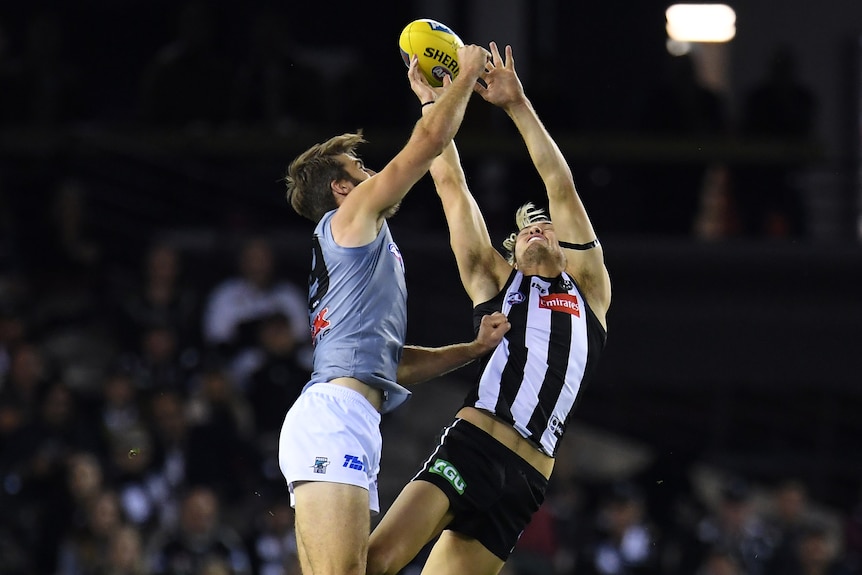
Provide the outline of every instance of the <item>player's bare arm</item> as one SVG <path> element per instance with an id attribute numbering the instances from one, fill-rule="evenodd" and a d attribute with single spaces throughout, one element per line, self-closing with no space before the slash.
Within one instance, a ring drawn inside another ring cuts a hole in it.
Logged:
<path id="1" fill-rule="evenodd" d="M 405 346 L 397 372 L 397 379 L 400 384 L 406 386 L 414 385 L 445 374 L 463 366 L 492 351 L 500 342 L 505 334 L 511 327 L 506 316 L 499 311 L 483 317 L 476 337 L 472 342 L 456 344 L 435 348 L 412 346 Z"/>
<path id="2" fill-rule="evenodd" d="M 550 214 L 558 240 L 574 244 L 586 244 L 596 239 L 595 231 L 577 192 L 570 168 L 558 146 L 545 128 L 524 92 L 523 87 L 517 75 L 511 46 L 506 46 L 504 59 L 493 41 L 490 45 L 492 59 L 483 78 L 488 87 L 476 90 L 485 100 L 502 108 L 511 118 L 522 136 L 534 165 L 546 188 Z M 592 249 L 584 250 L 564 249 L 567 260 L 567 271 L 575 277 L 597 315 L 603 319 L 610 303 L 611 292 L 608 274 L 604 261 L 601 244 Z"/>
<path id="3" fill-rule="evenodd" d="M 499 292 L 511 271 L 511 267 L 493 245 L 484 218 L 476 201 L 469 190 L 454 140 L 432 164 L 430 170 L 438 196 L 440 197 L 449 230 L 451 247 L 455 256 L 462 282 L 467 293 L 474 305 L 487 301 Z"/>
<path id="4" fill-rule="evenodd" d="M 400 202 L 415 183 L 427 172 L 433 160 L 452 139 L 460 126 L 471 94 L 477 79 L 483 73 L 489 54 L 484 48 L 474 45 L 467 45 L 458 50 L 461 71 L 456 79 L 448 84 L 436 100 L 435 105 L 423 108 L 422 118 L 416 123 L 406 146 L 378 173 L 369 175 L 357 184 L 350 182 L 333 182 L 335 186 L 342 185 L 343 189 L 333 189 L 337 193 L 344 193 L 344 199 L 332 221 L 333 231 L 340 245 L 351 246 L 363 245 L 373 240 L 382 225 L 383 220 L 389 210 Z M 414 56 L 409 69 L 415 71 L 418 62 Z"/>

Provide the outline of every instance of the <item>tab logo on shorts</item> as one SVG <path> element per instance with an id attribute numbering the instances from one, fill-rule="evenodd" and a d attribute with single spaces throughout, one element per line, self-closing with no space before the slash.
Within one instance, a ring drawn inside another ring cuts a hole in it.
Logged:
<path id="1" fill-rule="evenodd" d="M 437 474 L 445 478 L 453 487 L 457 491 L 459 495 L 463 494 L 466 487 L 466 484 L 455 467 L 447 461 L 438 458 L 434 463 L 430 469 L 430 472 Z"/>
<path id="2" fill-rule="evenodd" d="M 345 454 L 344 458 L 344 462 L 342 467 L 349 467 L 350 469 L 362 471 L 365 467 L 363 463 L 357 456 Z"/>
<path id="3" fill-rule="evenodd" d="M 539 305 L 540 308 L 548 309 L 555 311 L 567 313 L 580 318 L 580 308 L 577 296 L 570 294 L 556 293 L 540 296 Z"/>
<path id="4" fill-rule="evenodd" d="M 314 464 L 312 467 L 314 473 L 322 474 L 326 474 L 326 468 L 329 464 L 328 458 L 324 457 L 316 457 Z"/>

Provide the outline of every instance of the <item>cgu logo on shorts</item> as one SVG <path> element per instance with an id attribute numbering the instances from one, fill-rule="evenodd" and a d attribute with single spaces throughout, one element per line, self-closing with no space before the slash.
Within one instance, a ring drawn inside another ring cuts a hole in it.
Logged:
<path id="1" fill-rule="evenodd" d="M 438 458 L 431 467 L 429 471 L 445 478 L 453 487 L 457 491 L 459 495 L 463 495 L 466 488 L 466 484 L 455 467 L 447 461 Z"/>
<path id="2" fill-rule="evenodd" d="M 548 309 L 555 311 L 567 313 L 580 318 L 580 308 L 577 296 L 571 294 L 559 293 L 554 293 L 540 296 L 539 305 L 540 308 Z"/>

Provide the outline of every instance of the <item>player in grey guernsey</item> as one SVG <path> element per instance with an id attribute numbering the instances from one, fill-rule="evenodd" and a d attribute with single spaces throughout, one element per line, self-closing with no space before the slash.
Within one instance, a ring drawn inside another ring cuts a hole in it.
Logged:
<path id="1" fill-rule="evenodd" d="M 425 563 L 423 573 L 494 575 L 501 570 L 526 525 L 543 500 L 560 442 L 571 419 L 578 395 L 594 371 L 606 338 L 606 316 L 612 294 L 602 248 L 576 190 L 570 168 L 525 95 L 515 69 L 511 46 L 502 57 L 495 43 L 490 44 L 493 58 L 482 77 L 487 87 L 476 89 L 484 99 L 505 111 L 517 128 L 547 193 L 548 211 L 527 203 L 516 212 L 517 229 L 504 243 L 508 259 L 495 249 L 479 207 L 469 191 L 454 143 L 433 163 L 430 170 L 447 219 L 451 243 L 463 285 L 474 306 L 474 319 L 495 309 L 508 317 L 511 327 L 495 350 L 483 359 L 476 384 L 416 476 L 409 482 L 371 535 L 367 574 L 398 573 L 425 545 L 439 535 Z M 410 84 L 419 99 L 427 100 L 436 90 L 418 79 Z"/>
<path id="2" fill-rule="evenodd" d="M 368 169 L 354 151 L 363 140 L 360 134 L 345 134 L 311 147 L 290 163 L 287 179 L 288 201 L 296 212 L 315 222 L 309 308 L 314 344 L 312 378 L 286 414 L 279 440 L 279 462 L 295 511 L 295 533 L 302 572 L 320 575 L 364 574 L 371 513 L 379 510 L 377 483 L 382 447 L 379 415 L 403 402 L 408 392 L 400 385 L 418 382 L 463 365 L 494 347 L 509 325 L 502 314 L 490 319 L 492 337 L 480 335 L 474 342 L 432 349 L 403 346 L 406 329 L 406 294 L 403 262 L 386 223 L 408 191 L 421 178 L 456 133 L 477 80 L 490 54 L 479 46 L 465 46 L 457 51 L 462 69 L 458 79 L 450 83 L 433 106 L 425 106 L 404 148 L 378 173 Z M 415 57 L 408 73 L 418 73 Z"/>

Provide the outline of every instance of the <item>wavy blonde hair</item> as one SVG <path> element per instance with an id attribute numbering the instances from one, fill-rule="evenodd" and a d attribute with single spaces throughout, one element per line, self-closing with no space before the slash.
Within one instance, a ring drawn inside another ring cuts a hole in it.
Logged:
<path id="1" fill-rule="evenodd" d="M 515 261 L 515 256 L 514 252 L 517 239 L 517 235 L 519 231 L 535 223 L 551 221 L 545 210 L 541 208 L 537 208 L 532 202 L 528 202 L 517 209 L 515 213 L 515 219 L 517 231 L 510 234 L 503 242 L 503 248 L 507 251 L 506 258 L 509 264 L 514 265 Z"/>

